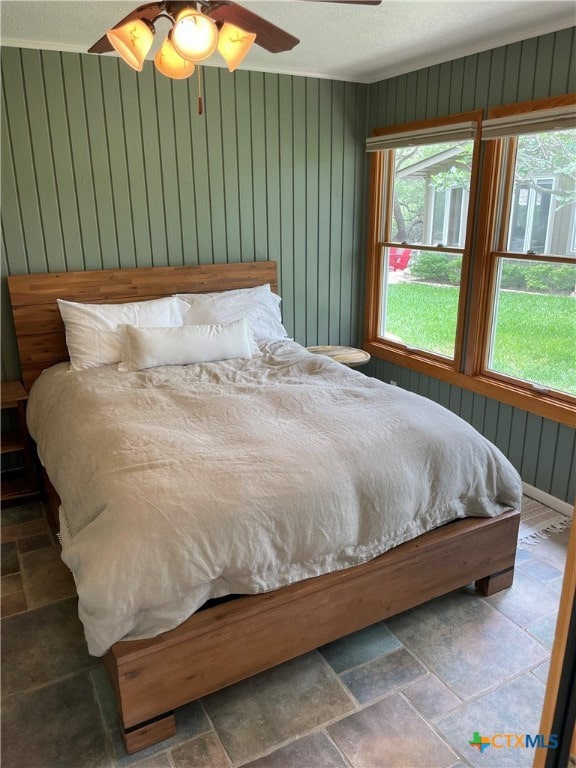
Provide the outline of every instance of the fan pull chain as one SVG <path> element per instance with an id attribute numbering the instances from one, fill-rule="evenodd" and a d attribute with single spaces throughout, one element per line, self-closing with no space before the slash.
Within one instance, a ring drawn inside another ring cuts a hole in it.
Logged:
<path id="1" fill-rule="evenodd" d="M 198 83 L 198 114 L 201 115 L 203 114 L 202 85 L 201 70 L 201 66 L 197 65 Z"/>

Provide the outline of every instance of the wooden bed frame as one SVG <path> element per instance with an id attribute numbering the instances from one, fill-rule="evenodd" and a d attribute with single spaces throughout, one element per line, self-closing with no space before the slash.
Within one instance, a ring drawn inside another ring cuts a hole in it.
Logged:
<path id="1" fill-rule="evenodd" d="M 130 754 L 175 734 L 175 708 L 351 633 L 473 582 L 484 596 L 512 585 L 520 512 L 511 510 L 493 518 L 469 518 L 453 522 L 402 545 L 365 564 L 307 580 L 266 594 L 243 596 L 199 611 L 178 627 L 150 640 L 116 642 L 104 659 L 117 696 L 125 745 Z M 55 298 L 86 302 L 119 302 L 157 298 L 175 293 L 204 292 L 242 288 L 268 283 L 277 292 L 277 273 L 274 261 L 236 264 L 94 271 L 11 276 L 8 280 L 25 388 L 29 389 L 44 368 L 68 359 L 64 330 Z M 54 488 L 46 487 L 51 512 L 57 510 L 59 500 Z"/>

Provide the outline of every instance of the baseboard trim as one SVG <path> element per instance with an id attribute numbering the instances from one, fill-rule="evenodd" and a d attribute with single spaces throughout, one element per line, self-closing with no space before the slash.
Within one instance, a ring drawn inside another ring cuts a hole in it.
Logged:
<path id="1" fill-rule="evenodd" d="M 542 503 L 560 513 L 569 517 L 573 518 L 573 508 L 569 503 L 559 499 L 535 487 L 523 482 L 522 484 L 524 493 L 531 498 Z"/>

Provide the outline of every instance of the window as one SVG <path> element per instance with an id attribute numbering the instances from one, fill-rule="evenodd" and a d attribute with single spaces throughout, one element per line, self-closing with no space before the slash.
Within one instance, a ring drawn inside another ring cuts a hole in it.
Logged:
<path id="1" fill-rule="evenodd" d="M 468 225 L 471 182 L 478 149 L 474 138 L 479 122 L 479 113 L 461 116 L 453 123 L 436 122 L 433 126 L 417 124 L 416 129 L 394 136 L 381 135 L 369 147 L 377 153 L 382 169 L 380 217 L 377 226 L 376 256 L 380 275 L 380 302 L 377 335 L 388 342 L 436 359 L 454 361 L 457 347 L 458 317 L 462 309 L 460 286 L 470 238 Z M 401 264 L 399 257 L 400 252 L 407 255 Z"/>
<path id="2" fill-rule="evenodd" d="M 576 130 L 574 116 L 575 94 L 490 110 L 486 121 L 479 112 L 378 131 L 367 142 L 372 171 L 365 335 L 365 347 L 373 354 L 521 408 L 572 425 L 576 412 Z M 482 120 L 482 140 L 475 131 Z M 400 265 L 399 253 L 410 254 Z M 480 143 L 485 151 L 480 165 Z"/>
<path id="3" fill-rule="evenodd" d="M 495 286 L 487 311 L 489 318 L 489 333 L 485 346 L 485 364 L 481 370 L 488 375 L 500 375 L 516 381 L 517 385 L 541 391 L 576 396 L 576 260 L 571 253 L 571 227 L 576 211 L 576 128 L 557 130 L 552 128 L 489 140 L 501 151 L 504 162 L 501 181 L 495 202 L 496 224 L 492 242 L 494 249 L 488 259 Z M 531 130 L 530 124 L 521 130 Z M 512 205 L 506 204 L 510 196 Z"/>
<path id="4" fill-rule="evenodd" d="M 486 371 L 515 378 L 538 391 L 556 390 L 576 396 L 576 302 L 572 294 L 576 285 L 576 264 L 506 258 L 499 256 L 497 260 L 496 289 L 492 306 L 490 334 L 487 350 L 488 356 Z"/>

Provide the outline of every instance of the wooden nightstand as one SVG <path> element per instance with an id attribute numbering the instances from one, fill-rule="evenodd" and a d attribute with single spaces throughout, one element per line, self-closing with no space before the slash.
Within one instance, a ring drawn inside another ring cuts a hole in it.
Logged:
<path id="1" fill-rule="evenodd" d="M 315 346 L 307 347 L 308 351 L 317 354 L 322 354 L 350 367 L 356 367 L 367 363 L 370 359 L 370 354 L 360 349 L 351 347 L 334 345 L 328 345 L 324 346 Z"/>
<path id="2" fill-rule="evenodd" d="M 10 454 L 21 457 L 14 463 L 20 465 L 14 468 L 3 469 L 1 476 L 0 501 L 2 506 L 33 500 L 39 497 L 39 493 L 34 461 L 34 448 L 28 433 L 26 423 L 26 407 L 28 396 L 21 382 L 17 381 L 1 382 L 1 411 L 9 410 L 14 413 L 9 414 L 10 422 L 10 430 L 1 434 L 1 452 L 3 457 Z"/>

